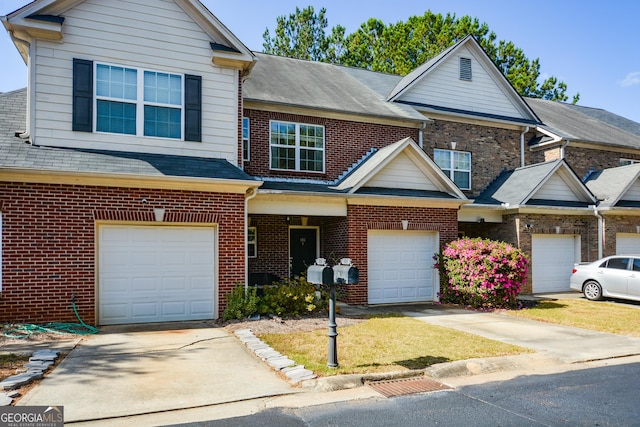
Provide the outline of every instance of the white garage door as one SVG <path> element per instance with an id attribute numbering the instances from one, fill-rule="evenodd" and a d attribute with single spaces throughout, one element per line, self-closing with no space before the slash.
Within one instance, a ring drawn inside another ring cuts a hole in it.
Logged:
<path id="1" fill-rule="evenodd" d="M 437 246 L 438 236 L 436 232 L 414 231 L 369 231 L 368 236 L 368 304 L 392 303 L 426 301 L 433 301 L 436 293 L 434 287 L 437 282 L 437 272 L 433 267 L 434 263 L 433 256 Z"/>
<path id="2" fill-rule="evenodd" d="M 640 254 L 640 235 L 636 234 L 618 233 L 616 236 L 616 254 Z"/>
<path id="3" fill-rule="evenodd" d="M 579 238 L 572 235 L 534 235 L 532 238 L 532 280 L 534 293 L 557 292 L 570 291 L 569 284 L 570 277 L 572 273 L 573 265 L 579 261 Z"/>
<path id="4" fill-rule="evenodd" d="M 99 226 L 99 321 L 100 325 L 210 319 L 214 317 L 215 292 L 214 279 L 215 260 L 214 245 L 215 229 L 210 227 L 137 226 Z"/>

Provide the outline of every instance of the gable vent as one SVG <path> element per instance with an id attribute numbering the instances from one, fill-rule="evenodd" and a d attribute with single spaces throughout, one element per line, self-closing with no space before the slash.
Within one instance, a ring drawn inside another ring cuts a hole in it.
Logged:
<path id="1" fill-rule="evenodd" d="M 469 58 L 465 58 L 461 57 L 460 60 L 460 79 L 463 80 L 470 81 L 472 80 L 472 76 L 471 59 Z"/>

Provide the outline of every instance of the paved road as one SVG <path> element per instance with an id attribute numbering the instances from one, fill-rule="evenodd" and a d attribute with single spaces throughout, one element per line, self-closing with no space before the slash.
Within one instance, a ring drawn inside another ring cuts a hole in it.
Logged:
<path id="1" fill-rule="evenodd" d="M 301 408 L 296 410 L 280 409 L 269 409 L 253 415 L 206 422 L 174 425 L 183 427 L 208 426 L 212 427 L 271 426 L 292 427 L 341 426 L 368 427 L 383 426 L 422 427 L 426 425 L 451 426 L 471 425 L 482 426 L 640 426 L 640 409 L 636 400 L 640 394 L 640 363 L 618 365 L 572 371 L 551 375 L 522 376 L 511 380 L 464 386 L 450 391 L 443 391 L 390 398 L 377 398 Z"/>

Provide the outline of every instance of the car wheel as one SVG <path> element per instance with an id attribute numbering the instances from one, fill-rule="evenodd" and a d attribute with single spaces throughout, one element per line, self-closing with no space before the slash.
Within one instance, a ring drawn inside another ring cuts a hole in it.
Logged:
<path id="1" fill-rule="evenodd" d="M 602 297 L 602 289 L 600 284 L 595 281 L 588 281 L 583 288 L 583 292 L 585 296 L 588 300 L 600 300 Z"/>

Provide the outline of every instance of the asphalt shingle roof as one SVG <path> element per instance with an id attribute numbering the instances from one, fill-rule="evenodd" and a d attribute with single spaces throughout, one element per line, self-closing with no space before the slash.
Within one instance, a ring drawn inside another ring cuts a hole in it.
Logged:
<path id="1" fill-rule="evenodd" d="M 508 171 L 503 171 L 473 202 L 477 204 L 507 204 L 514 207 L 523 205 L 540 206 L 581 207 L 586 207 L 594 202 L 587 202 L 556 200 L 550 200 L 536 199 L 532 197 L 534 192 L 556 169 L 563 160 L 555 160 L 547 162 L 527 166 Z"/>
<path id="2" fill-rule="evenodd" d="M 607 169 L 593 173 L 588 178 L 585 184 L 594 195 L 601 201 L 599 207 L 606 207 L 620 206 L 628 207 L 638 207 L 638 202 L 624 200 L 624 195 L 631 185 L 639 179 L 640 175 L 640 163 Z"/>
<path id="3" fill-rule="evenodd" d="M 399 76 L 383 74 L 361 69 L 339 66 L 325 63 L 301 60 L 254 52 L 258 60 L 244 86 L 243 93 L 246 101 L 250 101 L 291 106 L 300 106 L 332 112 L 423 122 L 428 119 L 411 107 L 385 101 L 387 95 L 399 80 Z"/>
<path id="4" fill-rule="evenodd" d="M 567 140 L 595 143 L 606 146 L 617 146 L 640 149 L 640 124 L 604 110 L 533 98 L 525 98 L 525 100 L 543 122 L 541 127 Z"/>
<path id="5" fill-rule="evenodd" d="M 85 173 L 124 174 L 155 176 L 242 180 L 253 180 L 253 178 L 224 159 L 219 159 L 140 153 L 35 146 L 15 136 L 16 131 L 24 132 L 26 120 L 26 89 L 0 94 L 0 167 Z"/>

